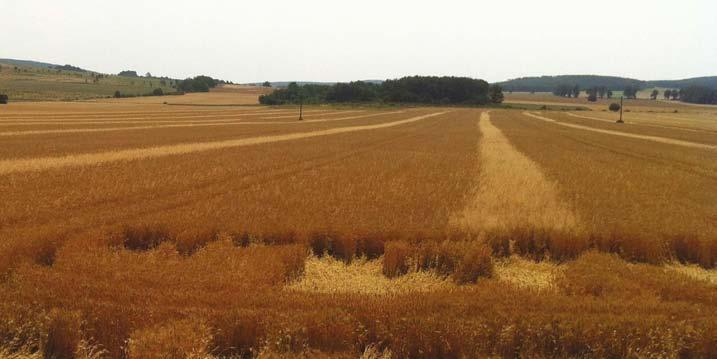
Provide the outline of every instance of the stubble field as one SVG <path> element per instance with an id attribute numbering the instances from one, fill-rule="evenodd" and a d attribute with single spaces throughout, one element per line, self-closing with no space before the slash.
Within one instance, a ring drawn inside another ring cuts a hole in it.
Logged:
<path id="1" fill-rule="evenodd" d="M 708 357 L 717 355 L 717 222 L 717 138 L 708 110 L 651 117 L 649 112 L 630 112 L 625 125 L 610 124 L 610 114 L 597 111 L 566 112 L 455 108 L 354 108 L 308 107 L 301 123 L 295 108 L 247 106 L 176 106 L 114 102 L 10 104 L 0 114 L 0 357 L 208 358 L 213 357 L 449 357 Z"/>

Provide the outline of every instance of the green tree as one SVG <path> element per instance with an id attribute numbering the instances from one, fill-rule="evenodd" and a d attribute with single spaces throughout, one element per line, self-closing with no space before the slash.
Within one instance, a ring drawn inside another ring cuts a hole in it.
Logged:
<path id="1" fill-rule="evenodd" d="M 672 90 L 670 89 L 666 89 L 664 92 L 664 99 L 669 100 L 671 98 Z"/>
<path id="2" fill-rule="evenodd" d="M 491 102 L 495 104 L 499 104 L 503 102 L 504 98 L 504 95 L 501 86 L 497 85 L 492 85 L 490 88 L 490 98 Z"/>
<path id="3" fill-rule="evenodd" d="M 682 90 L 673 90 L 671 94 L 672 95 L 672 99 L 675 100 L 679 99 L 681 96 L 681 94 Z"/>
<path id="4" fill-rule="evenodd" d="M 629 85 L 624 88 L 623 94 L 626 98 L 635 99 L 637 98 L 637 94 L 640 89 L 637 86 Z"/>
<path id="5" fill-rule="evenodd" d="M 121 71 L 118 75 L 118 76 L 131 77 L 138 77 L 138 75 L 136 71 L 126 70 L 125 71 Z"/>
<path id="6" fill-rule="evenodd" d="M 272 87 L 271 83 L 269 81 L 265 81 L 262 85 L 264 87 Z"/>
<path id="7" fill-rule="evenodd" d="M 651 93 L 650 97 L 652 100 L 656 100 L 659 94 L 659 91 L 657 89 L 653 89 L 653 91 Z"/>

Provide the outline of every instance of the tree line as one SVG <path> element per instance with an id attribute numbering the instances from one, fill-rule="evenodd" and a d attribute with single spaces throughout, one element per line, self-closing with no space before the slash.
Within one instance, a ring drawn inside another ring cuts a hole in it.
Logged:
<path id="1" fill-rule="evenodd" d="M 587 89 L 585 91 L 588 101 L 594 102 L 598 99 L 608 98 L 609 99 L 613 97 L 613 91 L 606 86 L 594 86 Z M 581 91 L 578 84 L 560 84 L 555 87 L 553 94 L 557 96 L 573 98 L 579 98 Z M 640 90 L 640 87 L 635 85 L 626 85 L 623 90 L 623 96 L 629 99 L 637 99 L 637 94 Z"/>
<path id="2" fill-rule="evenodd" d="M 703 86 L 689 86 L 679 91 L 677 95 L 681 101 L 686 102 L 700 104 L 717 104 L 717 89 L 715 89 Z"/>
<path id="3" fill-rule="evenodd" d="M 188 78 L 177 83 L 177 90 L 183 92 L 209 92 L 209 90 L 224 82 L 225 81 L 218 80 L 208 76 L 201 75 L 193 78 Z"/>
<path id="4" fill-rule="evenodd" d="M 502 87 L 495 85 L 491 86 L 484 80 L 460 77 L 413 76 L 398 79 L 385 81 L 379 84 L 359 81 L 329 85 L 308 84 L 301 86 L 294 82 L 289 84 L 286 89 L 277 89 L 273 93 L 260 96 L 260 103 L 269 105 L 294 104 L 301 102 L 310 104 L 327 103 L 407 103 L 444 105 L 448 104 L 481 105 L 492 103 L 501 103 L 503 99 Z"/>

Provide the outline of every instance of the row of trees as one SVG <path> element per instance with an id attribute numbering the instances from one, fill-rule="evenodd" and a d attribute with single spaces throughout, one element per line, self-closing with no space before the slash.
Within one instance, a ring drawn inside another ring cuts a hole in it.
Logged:
<path id="1" fill-rule="evenodd" d="M 606 97 L 609 99 L 613 97 L 613 92 L 605 86 L 597 86 L 586 90 L 587 96 L 588 101 L 592 102 L 596 102 L 598 98 L 602 99 Z"/>
<path id="2" fill-rule="evenodd" d="M 572 85 L 564 84 L 560 84 L 554 89 L 553 94 L 557 96 L 566 97 L 575 97 L 575 98 L 579 97 L 580 92 L 580 88 L 578 84 Z"/>
<path id="3" fill-rule="evenodd" d="M 598 98 L 602 99 L 606 97 L 609 99 L 613 97 L 613 92 L 607 86 L 595 86 L 585 90 L 588 101 L 595 102 Z M 554 89 L 553 94 L 557 96 L 573 98 L 579 98 L 581 91 L 579 85 L 561 84 Z M 637 94 L 640 90 L 639 86 L 627 85 L 623 91 L 623 95 L 628 98 L 637 98 Z"/>
<path id="4" fill-rule="evenodd" d="M 623 96 L 629 99 L 635 99 L 637 98 L 637 94 L 640 90 L 640 86 L 638 86 L 629 85 L 624 88 L 623 92 Z"/>
<path id="5" fill-rule="evenodd" d="M 690 86 L 679 91 L 677 95 L 681 101 L 690 103 L 703 104 L 717 104 L 717 90 L 710 88 L 702 86 Z M 671 95 L 673 95 L 676 91 L 674 89 Z"/>
<path id="6" fill-rule="evenodd" d="M 668 100 L 672 99 L 673 100 L 677 100 L 681 98 L 681 94 L 682 90 L 672 89 L 666 89 L 663 94 L 664 99 Z"/>
<path id="7" fill-rule="evenodd" d="M 501 103 L 503 99 L 502 89 L 498 85 L 490 86 L 486 81 L 463 77 L 445 77 L 415 76 L 392 80 L 388 80 L 379 84 L 360 81 L 330 85 L 313 85 L 309 84 L 301 86 L 293 82 L 285 89 L 279 89 L 270 94 L 260 96 L 260 103 L 271 105 L 303 102 L 308 103 L 323 103 L 327 102 L 338 103 L 361 102 L 411 103 L 434 104 L 466 104 L 481 105 L 491 103 Z"/>
<path id="8" fill-rule="evenodd" d="M 124 94 L 119 91 L 120 90 L 115 91 L 113 97 L 118 98 L 136 97 L 145 96 L 163 96 L 165 95 L 164 91 L 160 88 L 155 88 L 152 92 L 144 94 L 139 95 L 129 94 Z M 176 92 L 172 93 L 167 93 L 167 95 L 181 95 L 184 93 L 179 92 Z"/>

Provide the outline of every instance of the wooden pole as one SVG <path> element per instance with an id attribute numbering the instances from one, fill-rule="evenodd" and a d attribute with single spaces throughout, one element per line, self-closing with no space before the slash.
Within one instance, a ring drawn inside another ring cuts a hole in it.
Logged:
<path id="1" fill-rule="evenodd" d="M 299 121 L 302 121 L 303 119 L 303 97 L 301 97 L 300 100 L 300 112 Z"/>
<path id="2" fill-rule="evenodd" d="M 623 120 L 623 102 L 624 96 L 625 95 L 621 96 L 620 111 L 620 118 L 619 122 L 621 123 L 625 122 Z"/>

